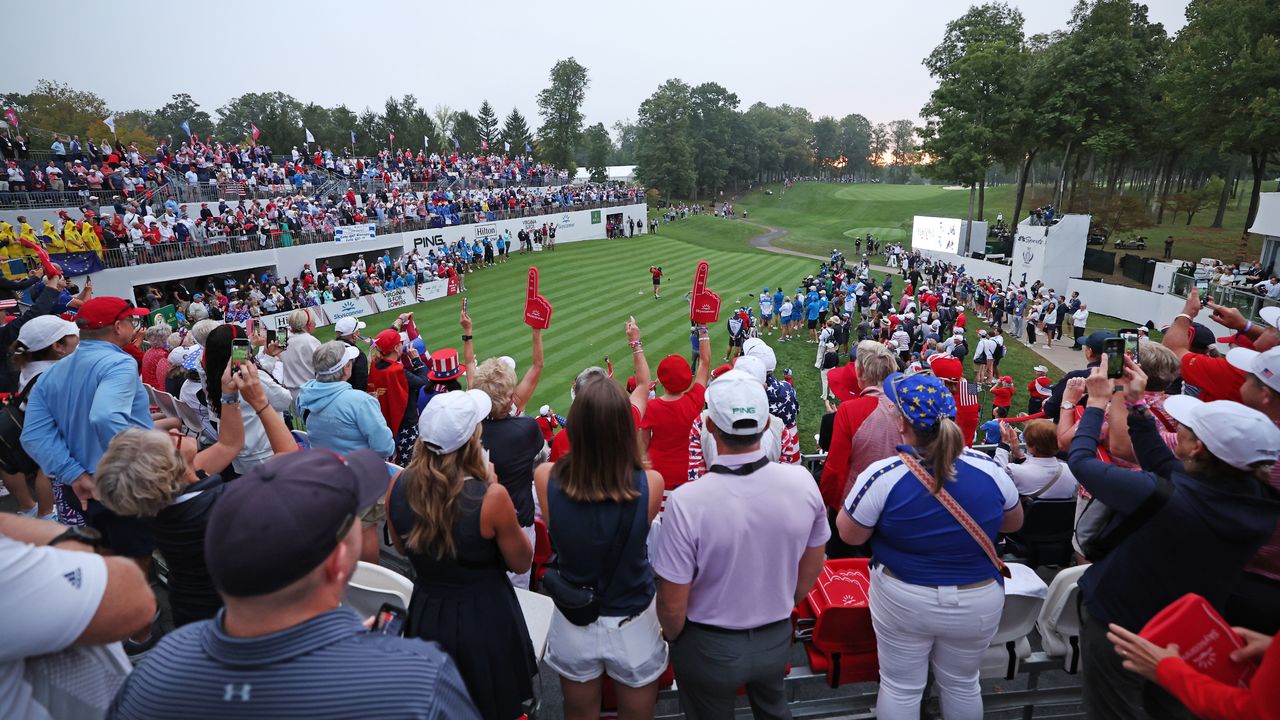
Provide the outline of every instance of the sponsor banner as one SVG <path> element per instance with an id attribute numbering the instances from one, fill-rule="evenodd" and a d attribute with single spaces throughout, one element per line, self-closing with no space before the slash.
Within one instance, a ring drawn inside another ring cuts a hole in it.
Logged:
<path id="1" fill-rule="evenodd" d="M 417 301 L 415 295 L 414 289 L 409 287 L 404 287 L 386 291 L 373 296 L 374 300 L 378 307 L 379 312 L 398 308 L 413 304 Z"/>
<path id="2" fill-rule="evenodd" d="M 573 215 L 578 213 L 564 213 L 557 222 L 557 226 L 559 230 L 567 230 L 576 227 L 576 225 L 573 219 Z M 599 211 L 592 211 L 595 215 L 599 216 Z"/>
<path id="3" fill-rule="evenodd" d="M 499 235 L 498 226 L 493 222 L 474 225 L 474 238 L 481 239 L 488 237 L 495 237 Z"/>
<path id="4" fill-rule="evenodd" d="M 178 327 L 177 317 L 178 313 L 175 305 L 169 304 L 153 310 L 149 318 L 150 325 L 154 325 L 164 323 L 175 329 Z"/>
<path id="5" fill-rule="evenodd" d="M 365 224 L 337 227 L 334 231 L 334 241 L 339 243 L 373 239 L 376 235 L 376 224 Z"/>
<path id="6" fill-rule="evenodd" d="M 372 296 L 362 296 L 320 305 L 318 309 L 325 320 L 325 324 L 331 324 L 344 317 L 359 317 L 377 312 L 376 304 Z"/>
<path id="7" fill-rule="evenodd" d="M 452 277 L 447 280 L 447 295 L 453 295 L 458 294 L 460 290 L 460 280 L 456 277 Z"/>
<path id="8" fill-rule="evenodd" d="M 591 213 L 591 224 L 601 224 L 601 210 L 592 210 Z"/>
<path id="9" fill-rule="evenodd" d="M 425 302 L 446 297 L 450 294 L 450 281 L 442 279 L 438 279 L 428 282 L 419 284 L 416 288 L 418 302 Z"/>
<path id="10" fill-rule="evenodd" d="M 543 251 L 544 247 L 541 242 L 533 242 L 533 252 L 539 252 Z"/>

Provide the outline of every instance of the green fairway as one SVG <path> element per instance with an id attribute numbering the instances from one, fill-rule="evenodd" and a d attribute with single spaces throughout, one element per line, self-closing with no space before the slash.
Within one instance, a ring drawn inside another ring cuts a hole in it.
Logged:
<path id="1" fill-rule="evenodd" d="M 746 242 L 760 230 L 748 224 L 704 215 L 661 225 L 658 235 L 567 244 L 552 252 L 513 256 L 509 263 L 468 274 L 466 281 L 478 360 L 507 354 L 515 358 L 519 375 L 530 365 L 530 330 L 522 321 L 527 267 L 535 263 L 540 269 L 540 292 L 554 304 L 552 326 L 544 332 L 545 370 L 529 409 L 532 414 L 543 403 L 564 414 L 569 408 L 569 387 L 576 374 L 585 367 L 605 364 L 606 354 L 614 361 L 615 375 L 621 380 L 632 374 L 631 353 L 625 342 L 623 322 L 633 314 L 643 332 L 646 356 L 654 372 L 660 359 L 669 353 L 690 354 L 688 312 L 684 294 L 690 289 L 696 261 L 706 258 L 711 264 L 709 286 L 721 295 L 724 310 L 747 304 L 753 307 L 762 288 L 781 286 L 792 293 L 803 276 L 817 271 L 818 261 L 751 249 Z M 778 354 L 778 374 L 791 367 L 802 411 L 799 422 L 803 451 L 813 452 L 822 410 L 819 373 L 814 366 L 816 346 L 805 342 L 778 343 L 776 334 L 764 336 Z M 415 318 L 429 349 L 461 346 L 458 318 L 461 295 L 414 306 Z M 1011 342 L 1001 369 L 1024 387 L 1040 357 Z M 713 367 L 720 364 L 726 350 L 726 332 L 723 323 L 711 328 Z M 361 318 L 368 326 L 363 333 L 368 338 L 389 326 L 397 311 Z M 661 264 L 666 272 L 661 300 L 653 300 L 648 265 Z M 1015 407 L 1025 407 L 1027 393 L 1022 388 L 1015 397 Z M 977 322 L 969 322 L 970 348 L 976 344 Z M 321 340 L 333 339 L 332 327 L 315 332 Z M 901 292 L 901 280 L 895 281 L 895 291 Z"/>
<path id="2" fill-rule="evenodd" d="M 736 211 L 748 210 L 750 219 L 788 230 L 788 235 L 775 242 L 779 247 L 825 255 L 836 245 L 851 255 L 853 238 L 872 234 L 884 242 L 908 242 L 914 215 L 965 218 L 968 213 L 969 192 L 964 189 L 948 189 L 940 185 L 847 184 L 803 182 L 786 189 L 779 185 L 767 186 L 774 194 L 766 194 L 763 187 L 737 200 Z M 1224 218 L 1224 228 L 1210 229 L 1215 207 L 1200 211 L 1188 226 L 1183 215 L 1177 218 L 1166 211 L 1165 223 L 1128 234 L 1148 235 L 1148 249 L 1134 254 L 1159 258 L 1163 253 L 1163 238 L 1175 236 L 1174 258 L 1194 260 L 1206 256 L 1234 260 L 1237 256 L 1255 258 L 1261 250 L 1261 236 L 1251 236 L 1246 246 L 1239 242 L 1247 208 L 1247 199 L 1238 208 L 1232 200 Z M 984 218 L 993 224 L 998 214 L 1003 213 L 1006 223 L 1012 223 L 1016 186 L 1004 185 L 986 189 Z M 1043 185 L 1027 188 L 1022 213 L 1025 217 L 1032 208 L 1048 202 L 1052 187 Z"/>

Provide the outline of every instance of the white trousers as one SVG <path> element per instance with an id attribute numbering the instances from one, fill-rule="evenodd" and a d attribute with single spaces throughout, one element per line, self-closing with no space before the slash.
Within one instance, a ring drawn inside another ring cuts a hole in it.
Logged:
<path id="1" fill-rule="evenodd" d="M 919 720 L 923 690 L 931 667 L 940 693 L 942 715 L 949 720 L 981 720 L 983 712 L 979 679 L 982 657 L 999 625 L 1004 603 L 1004 590 L 998 583 L 962 590 L 954 586 L 933 587 L 909 584 L 885 574 L 882 566 L 873 571 L 869 600 L 874 629 L 877 637 L 880 681 L 875 715 L 882 720 Z"/>

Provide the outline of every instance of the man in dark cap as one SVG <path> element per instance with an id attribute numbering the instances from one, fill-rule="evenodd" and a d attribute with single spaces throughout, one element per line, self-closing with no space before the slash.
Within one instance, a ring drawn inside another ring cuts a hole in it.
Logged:
<path id="1" fill-rule="evenodd" d="M 166 636 L 130 676 L 107 715 L 112 718 L 200 717 L 205 718 L 261 717 L 321 719 L 359 717 L 479 718 L 455 665 L 437 644 L 367 631 L 356 612 L 340 605 L 361 553 L 360 511 L 374 504 L 387 487 L 387 467 L 373 450 L 357 450 L 344 458 L 327 450 L 311 449 L 271 459 L 232 483 L 215 505 L 206 530 L 205 555 L 209 574 L 226 605 L 215 618 L 187 625 Z"/>

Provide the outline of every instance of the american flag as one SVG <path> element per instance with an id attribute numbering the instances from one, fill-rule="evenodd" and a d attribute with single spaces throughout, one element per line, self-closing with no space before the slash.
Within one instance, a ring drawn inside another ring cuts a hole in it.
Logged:
<path id="1" fill-rule="evenodd" d="M 959 388 L 957 398 L 957 405 L 962 406 L 969 406 L 979 404 L 979 400 L 977 395 L 968 381 L 963 378 L 959 380 Z"/>

